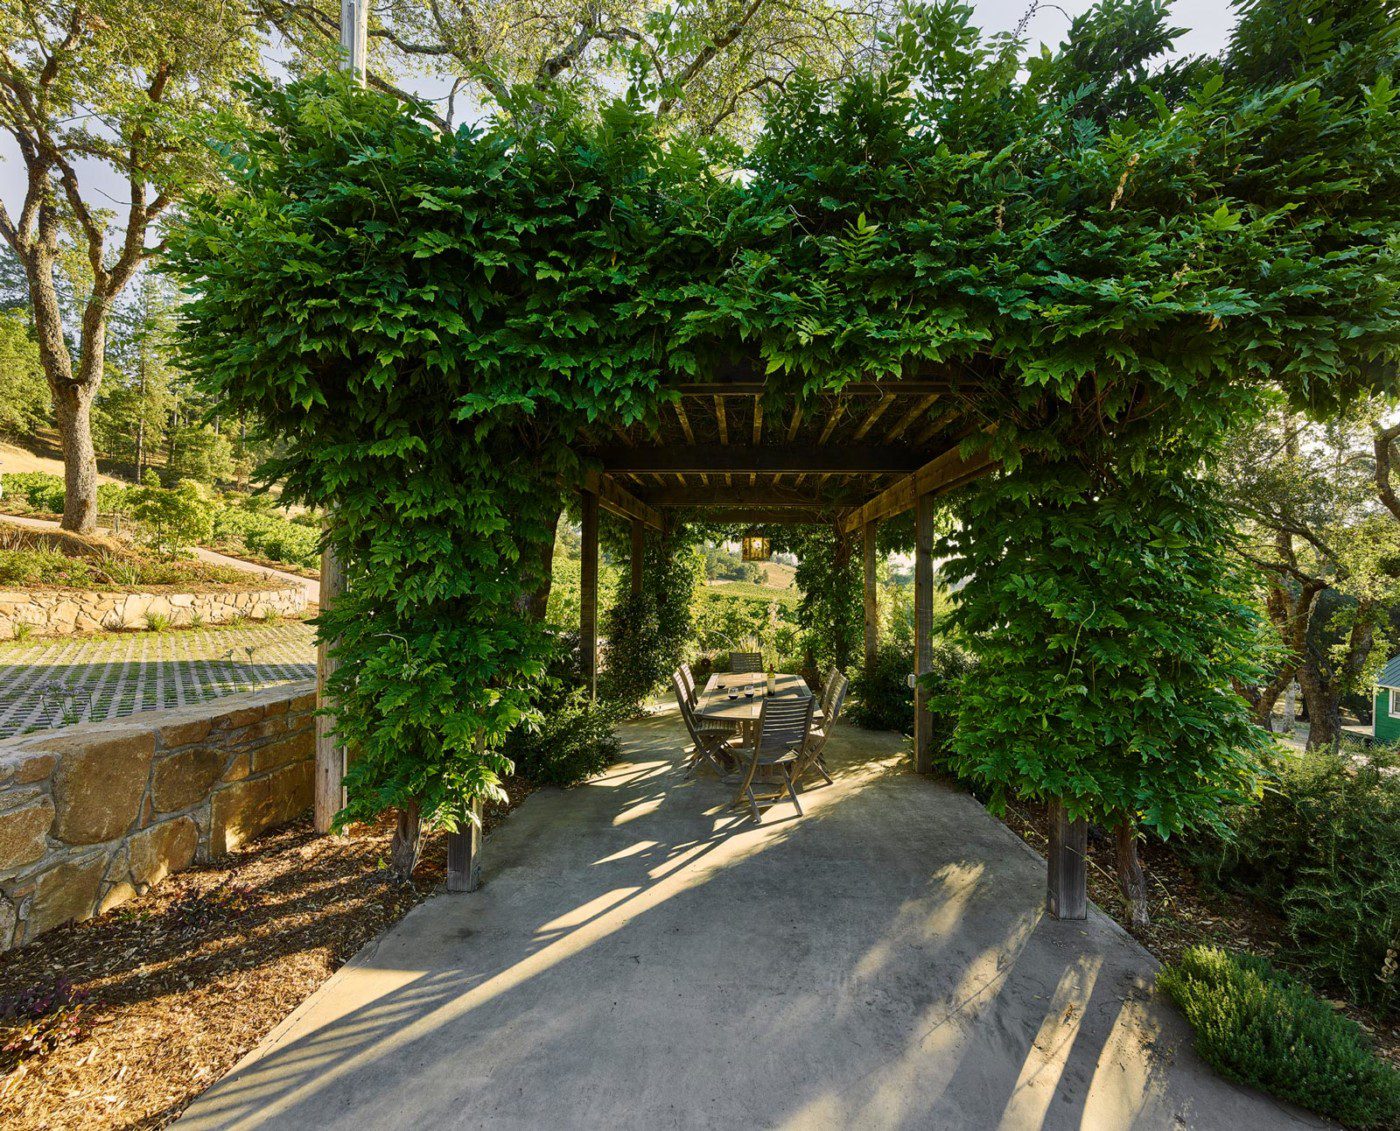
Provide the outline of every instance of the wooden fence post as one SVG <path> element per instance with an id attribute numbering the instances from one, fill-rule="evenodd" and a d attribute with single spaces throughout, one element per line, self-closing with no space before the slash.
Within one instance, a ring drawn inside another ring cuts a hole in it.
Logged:
<path id="1" fill-rule="evenodd" d="M 1048 848 L 1047 909 L 1053 917 L 1063 920 L 1084 920 L 1087 916 L 1087 820 L 1069 820 L 1063 802 L 1054 801 L 1049 805 L 1050 839 Z"/>
<path id="2" fill-rule="evenodd" d="M 643 584 L 645 541 L 645 527 L 641 521 L 633 519 L 630 524 L 630 591 L 633 596 L 641 595 Z"/>

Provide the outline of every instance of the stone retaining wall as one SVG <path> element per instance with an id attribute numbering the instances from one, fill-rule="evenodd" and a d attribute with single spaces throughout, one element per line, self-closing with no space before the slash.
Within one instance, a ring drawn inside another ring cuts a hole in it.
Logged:
<path id="1" fill-rule="evenodd" d="M 26 943 L 58 924 L 99 914 L 143 892 L 169 874 L 227 851 L 267 828 L 291 819 L 313 804 L 315 683 L 308 681 L 172 710 L 155 710 L 0 742 L 0 950 Z"/>
<path id="2" fill-rule="evenodd" d="M 153 614 L 172 626 L 228 623 L 239 617 L 264 620 L 268 614 L 290 616 L 302 613 L 306 606 L 306 594 L 300 585 L 265 589 L 225 590 L 194 593 L 113 592 L 70 590 L 0 591 L 0 640 L 14 639 L 18 623 L 29 623 L 32 636 L 66 635 L 149 627 L 149 619 Z"/>

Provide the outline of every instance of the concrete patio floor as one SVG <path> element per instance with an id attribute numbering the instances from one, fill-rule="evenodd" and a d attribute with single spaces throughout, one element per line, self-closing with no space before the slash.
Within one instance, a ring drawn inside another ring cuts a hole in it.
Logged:
<path id="1" fill-rule="evenodd" d="M 902 769 L 898 736 L 842 728 L 831 744 L 837 784 L 804 794 L 805 819 L 780 805 L 761 824 L 726 808 L 729 791 L 712 779 L 682 780 L 679 719 L 669 713 L 625 728 L 625 760 L 583 788 L 534 795 L 487 841 L 483 890 L 429 900 L 353 960 L 184 1115 L 187 1128 L 400 1128 L 920 1127 L 925 1128 L 1290 1128 L 1322 1125 L 1212 1074 L 1192 1051 L 1186 1022 L 1149 993 L 1155 962 L 1096 909 L 1084 923 L 1058 923 L 1043 915 L 1044 864 L 969 797 Z"/>

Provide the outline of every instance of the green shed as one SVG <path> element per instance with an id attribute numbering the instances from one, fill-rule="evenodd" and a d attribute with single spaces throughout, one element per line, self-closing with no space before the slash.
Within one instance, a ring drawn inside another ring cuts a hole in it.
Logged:
<path id="1" fill-rule="evenodd" d="M 1374 702 L 1373 723 L 1374 741 L 1382 743 L 1400 742 L 1400 656 L 1390 658 L 1377 678 Z"/>

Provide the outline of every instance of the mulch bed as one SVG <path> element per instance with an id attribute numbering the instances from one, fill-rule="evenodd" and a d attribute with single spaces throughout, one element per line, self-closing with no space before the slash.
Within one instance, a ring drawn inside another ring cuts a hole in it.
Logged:
<path id="1" fill-rule="evenodd" d="M 445 839 L 428 837 L 411 886 L 393 883 L 384 868 L 393 824 L 356 828 L 350 837 L 317 837 L 308 817 L 262 836 L 242 850 L 173 877 L 147 894 L 95 919 L 53 931 L 28 947 L 0 956 L 0 1009 L 53 995 L 74 1000 L 50 1031 L 0 1016 L 0 1125 L 11 1131 L 56 1127 L 153 1128 L 166 1126 L 364 945 L 441 887 L 445 876 Z M 504 783 L 511 802 L 486 807 L 488 833 L 535 788 L 514 777 Z"/>
<path id="2" fill-rule="evenodd" d="M 1204 883 L 1180 861 L 1169 845 L 1148 839 L 1140 844 L 1140 858 L 1148 883 L 1152 924 L 1142 931 L 1131 927 L 1130 910 L 1117 885 L 1114 846 L 1111 838 L 1090 834 L 1088 888 L 1090 900 L 1112 917 L 1164 964 L 1173 963 L 1191 945 L 1206 944 L 1275 958 L 1285 931 L 1282 921 L 1244 896 L 1220 890 Z M 1400 1068 L 1400 1026 L 1340 1000 L 1328 999 L 1370 1033 L 1380 1054 Z M 1003 821 L 1043 857 L 1049 842 L 1049 820 L 1044 806 L 1022 804 L 1004 814 Z"/>

